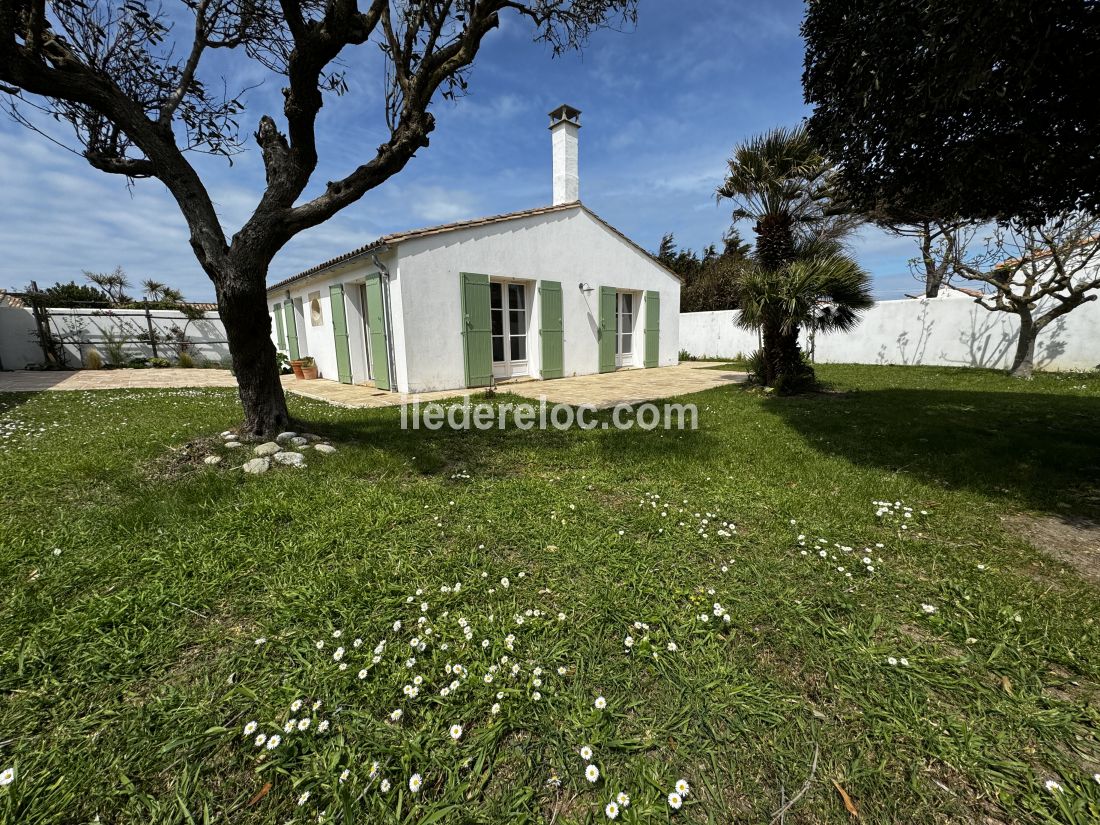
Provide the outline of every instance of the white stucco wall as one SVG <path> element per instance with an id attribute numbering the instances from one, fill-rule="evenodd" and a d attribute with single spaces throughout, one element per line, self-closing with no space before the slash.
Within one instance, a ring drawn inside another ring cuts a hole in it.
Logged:
<path id="1" fill-rule="evenodd" d="M 128 358 L 153 357 L 153 348 L 148 344 L 133 339 L 149 331 L 145 311 L 140 309 L 49 308 L 50 325 L 55 336 L 64 337 L 69 368 L 82 368 L 84 358 L 90 350 L 97 350 L 106 361 L 105 332 L 129 341 L 123 348 Z M 174 326 L 185 330 L 189 344 L 188 352 L 197 363 L 205 361 L 228 362 L 229 354 L 224 328 L 217 312 L 208 312 L 200 319 L 191 322 L 179 311 L 154 309 L 149 313 L 154 331 L 162 338 L 169 336 Z M 43 366 L 45 359 L 37 340 L 32 312 L 29 308 L 0 305 L 0 361 L 5 369 L 23 369 L 29 366 Z M 177 355 L 176 348 L 158 342 L 157 355 L 173 361 Z"/>
<path id="2" fill-rule="evenodd" d="M 817 362 L 962 366 L 1007 369 L 1011 364 L 1018 331 L 1018 318 L 1007 313 L 987 311 L 970 300 L 911 300 L 881 301 L 863 315 L 861 323 L 849 333 L 833 333 L 817 336 L 815 354 Z M 1038 338 L 1035 363 L 1040 370 L 1090 370 L 1100 363 L 1100 300 L 1082 305 L 1048 327 Z M 681 346 L 692 356 L 726 358 L 756 350 L 756 333 L 735 327 L 736 311 L 681 314 Z"/>
<path id="3" fill-rule="evenodd" d="M 538 375 L 540 350 L 537 281 L 546 280 L 561 282 L 563 297 L 564 347 L 563 370 L 564 376 L 598 373 L 598 305 L 600 285 L 641 292 L 653 289 L 661 294 L 659 365 L 677 364 L 679 348 L 679 281 L 642 252 L 619 237 L 579 208 L 444 233 L 403 242 L 398 250 L 398 275 L 394 285 L 400 296 L 403 347 L 409 392 L 463 387 L 464 381 L 460 272 L 470 272 L 528 282 L 528 351 L 531 374 Z M 639 366 L 643 351 L 644 301 L 636 305 L 635 354 Z M 582 292 L 581 282 L 593 288 Z"/>

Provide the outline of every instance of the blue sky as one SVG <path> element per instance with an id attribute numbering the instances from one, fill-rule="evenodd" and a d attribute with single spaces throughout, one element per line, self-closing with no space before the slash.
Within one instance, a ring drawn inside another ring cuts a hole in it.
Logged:
<path id="1" fill-rule="evenodd" d="M 548 110 L 563 102 L 583 110 L 580 150 L 581 200 L 645 248 L 655 249 L 663 233 L 673 231 L 679 244 L 697 249 L 719 239 L 730 222 L 730 204 L 713 198 L 734 144 L 778 124 L 792 125 L 808 114 L 799 85 L 803 50 L 799 30 L 803 3 L 767 0 L 641 0 L 637 29 L 599 32 L 583 53 L 552 58 L 548 47 L 533 43 L 526 22 L 509 14 L 487 39 L 471 75 L 470 94 L 454 103 L 438 99 L 433 106 L 438 125 L 430 144 L 405 170 L 327 223 L 301 234 L 274 259 L 270 283 L 388 232 L 544 205 L 552 199 Z M 151 277 L 178 287 L 192 300 L 212 300 L 214 289 L 193 258 L 182 218 L 161 183 L 141 180 L 128 190 L 123 179 L 93 171 L 83 160 L 4 118 L 0 133 L 0 287 L 21 288 L 33 278 L 41 285 L 81 278 L 81 270 L 108 271 L 121 264 L 134 282 Z M 321 165 L 314 177 L 313 193 L 367 158 L 384 138 L 382 72 L 375 47 L 367 46 L 347 59 L 351 94 L 328 99 L 320 119 Z M 223 160 L 196 157 L 229 236 L 240 226 L 262 192 L 263 172 L 258 152 L 251 147 L 230 166 Z M 865 228 L 852 251 L 874 277 L 877 298 L 895 298 L 918 288 L 906 268 L 915 242 Z M 279 83 L 270 77 L 245 97 L 249 108 L 241 124 L 250 134 L 262 112 L 278 113 Z M 230 85 L 250 86 L 265 78 L 256 68 L 229 67 Z"/>

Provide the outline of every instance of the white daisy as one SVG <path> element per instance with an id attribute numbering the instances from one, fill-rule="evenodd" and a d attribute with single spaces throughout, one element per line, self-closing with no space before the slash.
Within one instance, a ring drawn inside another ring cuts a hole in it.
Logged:
<path id="1" fill-rule="evenodd" d="M 243 732 L 245 736 L 249 736 L 253 734 L 257 729 L 258 725 L 256 721 L 249 721 L 244 727 Z"/>
<path id="2" fill-rule="evenodd" d="M 462 736 L 463 730 L 462 726 L 458 724 L 455 724 L 450 727 L 449 734 L 452 739 L 457 741 Z"/>
<path id="3" fill-rule="evenodd" d="M 594 707 L 601 710 L 606 708 L 607 703 L 606 699 L 602 696 L 598 696 L 594 702 Z"/>
<path id="4" fill-rule="evenodd" d="M 681 778 L 675 784 L 676 792 L 683 796 L 689 795 L 690 791 L 690 785 L 686 780 Z"/>
<path id="5" fill-rule="evenodd" d="M 281 742 L 281 738 L 278 734 L 274 734 L 267 740 L 266 747 L 267 750 L 273 750 L 277 748 Z"/>
<path id="6" fill-rule="evenodd" d="M 933 614 L 938 611 L 934 605 L 925 603 L 921 605 L 922 611 L 926 614 Z"/>
<path id="7" fill-rule="evenodd" d="M 304 731 L 308 729 L 311 724 L 311 720 L 309 717 L 305 717 L 297 723 L 297 729 L 300 731 Z"/>
<path id="8" fill-rule="evenodd" d="M 302 707 L 303 703 L 302 699 L 298 699 L 291 704 L 290 709 L 293 712 L 297 712 Z"/>
<path id="9" fill-rule="evenodd" d="M 624 792 L 619 792 L 616 796 L 616 802 L 623 808 L 629 807 L 631 801 L 629 796 Z"/>
<path id="10" fill-rule="evenodd" d="M 330 722 L 327 719 L 320 722 L 317 729 L 319 733 L 323 733 L 327 732 L 330 726 Z"/>
<path id="11" fill-rule="evenodd" d="M 675 792 L 673 792 L 668 794 L 667 800 L 669 805 L 673 810 L 677 810 L 681 808 L 683 801 L 681 795 Z"/>
<path id="12" fill-rule="evenodd" d="M 394 710 L 390 715 L 390 721 L 396 722 L 400 720 L 404 712 L 399 708 Z"/>
<path id="13" fill-rule="evenodd" d="M 8 786 L 14 781 L 15 775 L 13 768 L 9 767 L 2 772 L 0 772 L 0 786 Z"/>
<path id="14" fill-rule="evenodd" d="M 297 804 L 299 807 L 304 806 L 310 797 L 311 793 L 307 790 L 308 791 L 303 792 L 298 799 Z"/>
<path id="15" fill-rule="evenodd" d="M 1053 780 L 1048 780 L 1044 782 L 1044 786 L 1046 790 L 1052 793 L 1057 793 L 1063 791 L 1063 787 L 1057 782 Z"/>
<path id="16" fill-rule="evenodd" d="M 423 780 L 419 773 L 414 773 L 409 780 L 408 786 L 411 793 L 416 793 L 421 789 Z"/>
<path id="17" fill-rule="evenodd" d="M 388 779 L 383 779 L 380 784 L 380 791 L 383 793 L 388 793 L 391 787 L 391 784 Z"/>
<path id="18" fill-rule="evenodd" d="M 586 779 L 591 783 L 595 783 L 599 779 L 600 773 L 599 768 L 594 764 L 590 764 L 586 767 L 585 774 Z"/>
<path id="19" fill-rule="evenodd" d="M 349 769 L 344 769 L 341 773 L 339 778 L 339 782 L 344 783 L 349 778 L 351 773 Z"/>
<path id="20" fill-rule="evenodd" d="M 619 807 L 616 802 L 609 802 L 605 808 L 605 814 L 607 818 L 613 820 L 617 818 L 619 811 Z"/>
<path id="21" fill-rule="evenodd" d="M 586 745 L 580 749 L 580 754 L 582 758 L 585 762 L 591 762 L 593 755 L 593 751 L 591 747 Z"/>
<path id="22" fill-rule="evenodd" d="M 254 747 L 260 747 L 264 745 L 267 740 L 266 734 L 260 733 L 255 737 L 254 742 Z"/>
<path id="23" fill-rule="evenodd" d="M 373 761 L 368 775 L 370 779 L 376 778 L 380 770 L 380 763 L 377 761 Z"/>

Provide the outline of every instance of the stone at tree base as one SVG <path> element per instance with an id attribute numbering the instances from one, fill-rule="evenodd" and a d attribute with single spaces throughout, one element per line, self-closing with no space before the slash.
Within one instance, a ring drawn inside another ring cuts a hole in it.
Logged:
<path id="1" fill-rule="evenodd" d="M 213 455 L 209 455 L 204 458 L 204 462 L 209 465 L 214 465 L 219 464 L 222 460 L 221 456 Z"/>
<path id="2" fill-rule="evenodd" d="M 337 451 L 336 448 L 331 445 L 327 444 L 316 444 L 314 448 L 317 451 L 327 455 L 333 454 Z"/>
<path id="3" fill-rule="evenodd" d="M 304 456 L 297 452 L 278 452 L 273 456 L 273 460 L 279 464 L 296 467 L 306 467 L 305 463 Z"/>
<path id="4" fill-rule="evenodd" d="M 321 440 L 320 436 L 310 433 L 303 433 L 299 436 L 310 442 L 315 442 Z"/>
<path id="5" fill-rule="evenodd" d="M 224 446 L 227 448 L 238 448 L 244 445 L 239 441 L 232 440 L 226 442 Z"/>
<path id="6" fill-rule="evenodd" d="M 269 469 L 270 461 L 266 458 L 254 458 L 244 463 L 242 467 L 245 473 L 256 474 L 260 474 L 264 473 Z"/>
<path id="7" fill-rule="evenodd" d="M 254 453 L 258 456 L 270 456 L 279 452 L 283 449 L 277 442 L 272 441 L 270 442 L 266 442 L 254 448 Z"/>
<path id="8" fill-rule="evenodd" d="M 297 437 L 297 433 L 290 431 L 287 431 L 280 433 L 276 436 L 275 441 L 281 444 L 291 440 Z"/>
<path id="9" fill-rule="evenodd" d="M 309 443 L 308 439 L 298 436 L 293 438 L 289 439 L 289 444 L 293 446 L 298 447 L 303 446 Z"/>
<path id="10" fill-rule="evenodd" d="M 236 438 L 236 434 L 232 431 L 224 431 L 219 435 L 224 439 L 230 440 Z"/>

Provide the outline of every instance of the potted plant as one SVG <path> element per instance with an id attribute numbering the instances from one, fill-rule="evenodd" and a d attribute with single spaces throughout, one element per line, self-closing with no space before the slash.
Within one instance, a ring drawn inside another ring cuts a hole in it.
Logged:
<path id="1" fill-rule="evenodd" d="M 318 379 L 318 370 L 314 358 L 310 357 L 301 358 L 301 363 L 300 367 L 301 371 L 301 378 L 307 380 Z"/>
<path id="2" fill-rule="evenodd" d="M 295 377 L 299 379 L 303 379 L 303 372 L 302 368 L 305 359 L 300 358 L 296 359 L 293 359 L 289 361 L 290 366 Z"/>

